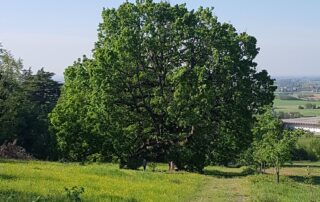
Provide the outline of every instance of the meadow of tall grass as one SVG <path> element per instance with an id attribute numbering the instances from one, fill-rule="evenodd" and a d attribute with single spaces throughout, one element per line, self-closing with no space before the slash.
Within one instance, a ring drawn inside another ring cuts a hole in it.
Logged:
<path id="1" fill-rule="evenodd" d="M 80 165 L 76 163 L 58 163 L 35 161 L 0 161 L 0 201 L 70 201 L 65 188 L 70 189 L 74 187 L 77 189 L 83 188 L 84 192 L 79 194 L 82 201 L 174 201 L 188 201 L 198 189 L 204 181 L 205 177 L 198 174 L 188 173 L 171 173 L 158 170 L 157 172 L 147 171 L 136 171 L 119 169 L 117 164 L 98 164 Z"/>
<path id="2" fill-rule="evenodd" d="M 189 202 L 206 201 L 222 202 L 245 201 L 273 201 L 301 202 L 320 201 L 320 162 L 296 162 L 286 165 L 281 171 L 281 183 L 276 184 L 272 168 L 268 169 L 266 174 L 252 174 L 246 167 L 236 168 L 229 168 L 218 166 L 208 166 L 202 175 L 193 173 L 181 172 L 168 172 L 167 164 L 154 164 L 145 171 L 139 170 L 135 171 L 121 169 L 115 164 L 92 164 L 66 163 L 35 161 L 0 160 L 0 201 L 24 202 L 57 201 L 96 201 L 100 202 L 117 201 L 137 202 L 162 201 Z"/>

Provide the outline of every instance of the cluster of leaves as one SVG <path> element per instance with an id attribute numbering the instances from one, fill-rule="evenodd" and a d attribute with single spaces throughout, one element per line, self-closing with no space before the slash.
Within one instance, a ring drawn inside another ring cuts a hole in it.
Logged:
<path id="1" fill-rule="evenodd" d="M 246 33 L 238 33 L 232 25 L 218 22 L 211 9 L 200 8 L 196 11 L 189 11 L 185 5 L 172 6 L 166 2 L 155 3 L 149 0 L 134 3 L 126 2 L 117 9 L 105 9 L 102 14 L 103 20 L 99 27 L 98 38 L 93 53 L 94 59 L 83 58 L 65 71 L 65 83 L 60 100 L 50 116 L 52 128 L 57 135 L 59 148 L 64 158 L 72 160 L 82 160 L 97 154 L 104 156 L 105 160 L 115 158 L 119 159 L 121 165 L 138 165 L 141 159 L 174 161 L 179 168 L 200 172 L 207 163 L 227 163 L 234 160 L 253 141 L 251 130 L 254 120 L 253 115 L 259 112 L 259 108 L 272 102 L 275 88 L 272 80 L 265 70 L 258 72 L 254 60 L 259 50 L 256 46 L 256 39 Z"/>
<path id="2" fill-rule="evenodd" d="M 18 145 L 22 146 L 27 149 L 27 152 L 31 153 L 37 158 L 46 158 L 52 155 L 54 140 L 55 138 L 48 131 L 48 115 L 56 104 L 60 93 L 60 84 L 53 80 L 52 79 L 53 73 L 46 72 L 42 69 L 35 74 L 32 73 L 30 69 L 23 69 L 23 65 L 20 59 L 16 60 L 7 50 L 1 48 L 0 57 L 0 145 L 6 141 L 18 140 Z"/>

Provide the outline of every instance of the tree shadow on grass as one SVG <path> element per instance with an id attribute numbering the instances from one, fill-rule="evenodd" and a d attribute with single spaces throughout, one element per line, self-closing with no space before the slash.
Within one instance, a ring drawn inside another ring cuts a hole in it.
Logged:
<path id="1" fill-rule="evenodd" d="M 306 177 L 302 176 L 287 176 L 291 179 L 297 182 L 302 183 L 306 183 Z M 311 176 L 311 178 L 310 182 L 312 185 L 316 185 L 320 186 L 320 176 Z"/>
<path id="2" fill-rule="evenodd" d="M 3 191 L 0 190 L 0 201 L 15 202 L 28 202 L 32 201 L 45 202 L 62 202 L 71 201 L 67 198 L 66 194 L 62 194 L 61 196 L 57 195 L 49 195 L 43 196 L 36 193 L 31 192 L 25 193 L 27 192 L 21 192 L 13 190 L 9 190 Z M 117 202 L 140 202 L 140 201 L 134 198 L 125 198 L 120 196 L 106 195 L 99 195 L 95 197 L 97 198 L 87 198 L 83 196 L 80 198 L 84 200 L 82 201 L 100 201 L 102 200 L 108 202 L 108 201 Z"/>
<path id="3" fill-rule="evenodd" d="M 51 195 L 46 196 L 42 196 L 35 193 L 19 192 L 20 191 L 11 190 L 1 191 L 0 189 L 0 201 L 15 202 L 19 201 L 20 202 L 40 201 L 53 202 L 63 202 L 67 201 L 67 198 L 62 196 L 49 196 Z"/>
<path id="4" fill-rule="evenodd" d="M 8 163 L 13 164 L 11 163 L 22 164 L 29 163 L 29 161 L 25 160 L 10 159 L 0 158 L 0 164 Z"/>
<path id="5" fill-rule="evenodd" d="M 215 176 L 215 177 L 226 178 L 243 177 L 250 175 L 252 175 L 255 171 L 253 169 L 247 168 L 240 172 L 232 172 L 216 170 L 206 170 L 204 171 L 204 175 Z"/>
<path id="6" fill-rule="evenodd" d="M 0 174 L 0 180 L 12 180 L 17 179 L 17 177 L 9 175 L 4 174 Z"/>
<path id="7" fill-rule="evenodd" d="M 304 168 L 310 167 L 311 168 L 320 168 L 320 165 L 314 165 L 304 164 L 306 165 L 302 164 L 298 165 L 292 164 L 293 165 L 288 164 L 288 165 L 283 166 L 286 167 L 292 168 L 290 167 Z"/>
<path id="8" fill-rule="evenodd" d="M 125 198 L 120 196 L 106 195 L 101 195 L 101 199 L 103 199 L 105 201 L 120 202 L 139 202 L 141 201 L 134 198 Z"/>

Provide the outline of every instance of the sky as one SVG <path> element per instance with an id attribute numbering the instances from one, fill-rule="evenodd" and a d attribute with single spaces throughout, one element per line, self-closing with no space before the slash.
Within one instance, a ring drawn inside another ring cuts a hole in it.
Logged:
<path id="1" fill-rule="evenodd" d="M 4 48 L 9 50 L 17 58 L 23 58 L 25 68 L 31 67 L 35 71 L 43 66 L 46 70 L 56 73 L 58 79 L 62 77 L 65 69 L 84 54 L 90 58 L 94 43 L 97 39 L 97 31 L 98 25 L 101 21 L 101 12 L 103 8 L 117 7 L 126 0 L 5 0 L 0 0 L 0 42 Z M 200 1 L 190 0 L 170 0 L 171 5 L 185 3 L 189 9 L 196 9 L 200 6 L 207 7 L 214 7 L 214 13 L 220 22 L 231 23 L 240 32 L 245 32 L 257 38 L 260 52 L 256 59 L 258 70 L 265 69 L 274 77 L 283 76 L 320 76 L 320 0 L 266 0 L 262 1 L 252 0 L 204 0 Z"/>

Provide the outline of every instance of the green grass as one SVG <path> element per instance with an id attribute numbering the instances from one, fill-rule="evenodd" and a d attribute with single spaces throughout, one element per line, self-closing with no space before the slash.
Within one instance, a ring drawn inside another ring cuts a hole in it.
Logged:
<path id="1" fill-rule="evenodd" d="M 258 175 L 250 177 L 251 191 L 251 200 L 258 202 L 310 202 L 315 201 L 313 202 L 318 202 L 320 198 L 320 192 L 319 185 L 307 185 L 303 183 L 303 177 L 297 178 L 282 177 L 280 183 L 281 184 L 275 184 L 273 175 Z"/>
<path id="2" fill-rule="evenodd" d="M 179 173 L 149 172 L 125 170 L 120 170 L 117 165 L 109 164 L 96 164 L 81 166 L 78 164 L 71 164 L 53 163 L 33 161 L 29 162 L 23 161 L 4 161 L 0 163 L 0 201 L 26 201 L 30 202 L 40 196 L 45 201 L 67 201 L 65 187 L 70 188 L 74 186 L 83 187 L 85 191 L 82 197 L 84 201 L 185 201 L 192 197 L 196 193 L 206 177 L 197 174 L 187 173 Z"/>
<path id="3" fill-rule="evenodd" d="M 320 201 L 320 162 L 295 162 L 291 165 L 287 165 L 287 167 L 282 168 L 280 172 L 281 176 L 281 180 L 280 184 L 275 184 L 275 179 L 272 169 L 267 170 L 268 175 L 260 175 L 250 176 L 249 178 L 251 186 L 251 191 L 252 201 L 270 201 L 275 202 L 279 201 L 284 202 L 307 202 L 312 201 L 316 202 Z M 310 166 L 311 174 L 310 176 L 311 180 L 309 183 L 306 183 L 307 170 L 307 166 Z"/>
<path id="4" fill-rule="evenodd" d="M 320 137 L 318 132 L 317 134 L 319 135 L 308 137 L 309 136 L 304 136 L 298 139 L 297 145 L 299 149 L 295 156 L 297 156 L 299 160 L 310 160 L 315 161 L 320 160 Z"/>
<path id="5" fill-rule="evenodd" d="M 318 106 L 320 106 L 320 101 L 313 101 L 295 100 L 285 100 L 275 99 L 274 102 L 274 106 L 276 110 L 276 111 L 291 112 L 298 112 L 302 114 L 304 116 L 320 116 L 320 109 L 298 109 L 299 104 L 300 105 L 304 107 L 306 105 L 304 104 L 310 103 L 315 104 Z"/>
<path id="6" fill-rule="evenodd" d="M 320 137 L 318 136 L 313 136 L 309 137 L 300 137 L 298 140 L 298 145 L 302 145 L 304 146 L 309 145 L 312 141 L 316 140 L 320 140 Z"/>
<path id="7" fill-rule="evenodd" d="M 247 177 L 245 168 L 230 168 L 214 166 L 210 166 L 205 169 L 205 175 L 208 175 L 206 183 L 202 188 L 200 192 L 196 194 L 194 199 L 191 201 L 200 202 L 212 201 L 217 202 L 223 202 L 246 201 L 250 201 L 250 186 Z"/>
<path id="8" fill-rule="evenodd" d="M 262 175 L 250 175 L 245 168 L 228 168 L 216 166 L 207 167 L 203 175 L 184 172 L 166 172 L 167 165 L 159 164 L 157 172 L 145 171 L 120 170 L 117 165 L 111 164 L 91 164 L 82 166 L 75 163 L 58 163 L 35 161 L 16 161 L 2 160 L 0 163 L 0 201 L 69 201 L 66 194 L 65 187 L 70 188 L 74 186 L 83 187 L 86 191 L 80 196 L 85 201 L 129 201 L 133 202 L 142 201 L 188 201 L 197 202 L 214 201 L 218 202 L 239 201 L 297 201 L 301 202 L 316 201 L 320 199 L 320 162 L 294 162 L 294 165 L 289 164 L 281 170 L 281 184 L 276 184 L 271 169 L 266 171 L 270 174 Z M 307 175 L 306 166 L 310 166 L 312 183 L 307 185 L 305 182 L 305 176 Z"/>

